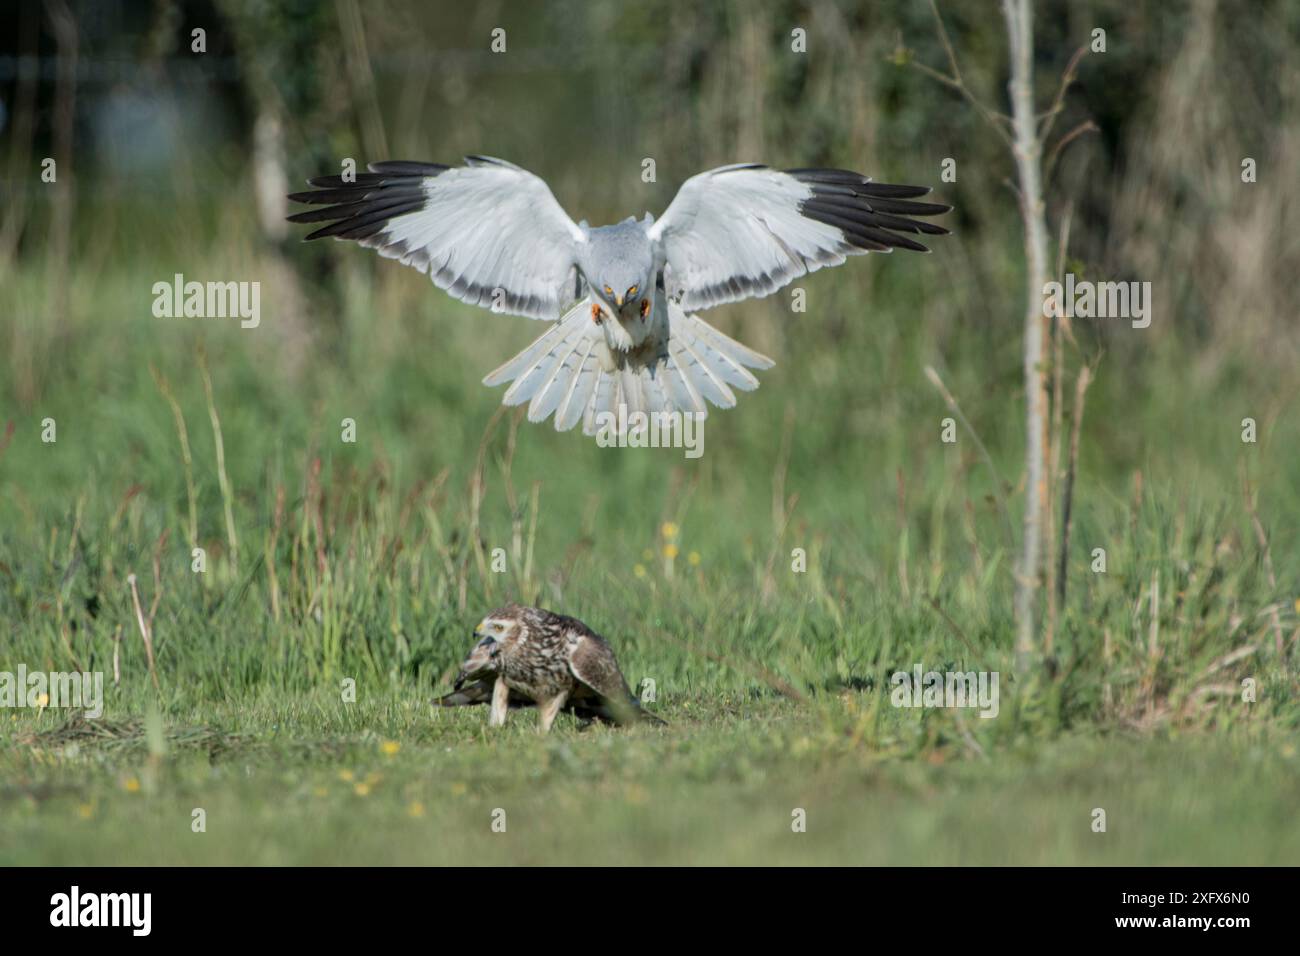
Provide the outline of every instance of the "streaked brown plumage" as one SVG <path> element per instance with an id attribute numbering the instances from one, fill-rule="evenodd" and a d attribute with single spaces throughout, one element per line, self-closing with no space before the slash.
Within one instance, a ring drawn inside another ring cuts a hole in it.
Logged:
<path id="1" fill-rule="evenodd" d="M 439 706 L 460 706 L 491 702 L 490 726 L 503 725 L 510 707 L 538 705 L 540 731 L 547 733 L 562 708 L 583 719 L 598 719 L 621 724 L 643 719 L 663 722 L 642 709 L 623 678 L 612 649 L 604 639 L 579 620 L 534 607 L 510 604 L 487 615 L 473 633 L 478 640 L 457 674 L 454 691 L 436 701 Z"/>

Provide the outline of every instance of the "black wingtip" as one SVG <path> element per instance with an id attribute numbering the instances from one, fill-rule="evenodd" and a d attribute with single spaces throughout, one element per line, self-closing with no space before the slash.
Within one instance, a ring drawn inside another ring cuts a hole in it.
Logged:
<path id="1" fill-rule="evenodd" d="M 885 252 L 898 248 L 921 253 L 932 252 L 927 246 L 907 235 L 948 235 L 950 230 L 921 218 L 945 214 L 953 208 L 948 204 L 920 202 L 916 198 L 929 194 L 932 187 L 901 184 L 877 183 L 858 173 L 837 169 L 806 168 L 785 171 L 810 188 L 811 196 L 799 204 L 800 213 L 810 219 L 838 228 L 848 244 L 865 251 Z"/>
<path id="2" fill-rule="evenodd" d="M 291 202 L 319 207 L 288 216 L 286 221 L 297 224 L 328 222 L 307 235 L 303 242 L 332 236 L 342 239 L 364 240 L 383 230 L 390 220 L 421 210 L 427 199 L 425 181 L 450 168 L 444 165 L 401 160 L 372 163 L 366 172 L 349 175 L 346 179 L 341 175 L 313 177 L 306 180 L 313 190 L 290 193 L 287 197 Z"/>

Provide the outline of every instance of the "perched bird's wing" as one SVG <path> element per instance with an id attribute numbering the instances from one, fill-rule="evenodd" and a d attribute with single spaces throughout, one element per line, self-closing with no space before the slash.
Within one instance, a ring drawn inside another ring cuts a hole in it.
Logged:
<path id="1" fill-rule="evenodd" d="M 450 707 L 483 705 L 490 704 L 495 680 L 495 675 L 482 680 L 467 684 L 447 695 L 434 699 L 433 706 Z M 523 708 L 536 705 L 532 699 L 512 690 L 509 697 L 509 707 L 514 708 Z"/>
<path id="2" fill-rule="evenodd" d="M 570 669 L 576 679 L 591 689 L 600 699 L 600 706 L 587 705 L 598 717 L 617 723 L 630 723 L 643 716 L 653 717 L 642 710 L 624 680 L 612 650 L 603 639 L 591 632 L 576 634 L 576 640 L 571 639 L 568 644 L 568 657 Z"/>
<path id="3" fill-rule="evenodd" d="M 661 218 L 647 230 L 651 240 L 659 243 L 665 264 L 664 279 L 667 292 L 687 313 L 750 297 L 764 297 L 810 271 L 843 263 L 846 256 L 902 248 L 925 252 L 927 247 L 898 233 L 947 234 L 944 228 L 908 217 L 937 215 L 949 211 L 950 206 L 911 201 L 931 191 L 926 187 L 878 184 L 857 173 L 831 169 L 774 170 L 761 165 L 739 164 L 698 174 L 685 182 Z"/>
<path id="4" fill-rule="evenodd" d="M 467 157 L 465 166 L 404 162 L 373 163 L 351 183 L 336 175 L 309 180 L 318 189 L 289 195 L 291 201 L 328 206 L 289 216 L 291 222 L 329 222 L 307 236 L 308 240 L 329 236 L 353 240 L 429 274 L 435 284 L 460 300 L 497 311 L 548 320 L 558 319 L 564 307 L 583 293 L 576 265 L 577 249 L 588 240 L 586 231 L 570 219 L 542 179 L 508 162 L 484 157 Z"/>
<path id="5" fill-rule="evenodd" d="M 433 705 L 441 707 L 470 706 L 489 703 L 491 698 L 495 676 L 484 680 L 466 684 L 451 693 L 435 699 Z"/>
<path id="6" fill-rule="evenodd" d="M 595 696 L 590 698 L 568 699 L 563 709 L 583 721 L 597 721 L 608 724 L 625 725 L 638 720 L 660 725 L 667 725 L 666 721 L 645 709 L 633 698 L 625 704 L 619 705 L 612 704 L 607 698 Z"/>

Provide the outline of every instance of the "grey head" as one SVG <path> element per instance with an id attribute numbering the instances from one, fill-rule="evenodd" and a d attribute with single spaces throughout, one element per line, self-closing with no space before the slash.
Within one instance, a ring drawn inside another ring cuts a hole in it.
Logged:
<path id="1" fill-rule="evenodd" d="M 643 315 L 653 297 L 655 285 L 655 257 L 653 244 L 647 235 L 647 228 L 651 221 L 648 217 L 640 222 L 631 217 L 616 225 L 590 228 L 588 242 L 583 244 L 578 265 L 587 281 L 595 300 L 611 314 L 626 320 Z"/>

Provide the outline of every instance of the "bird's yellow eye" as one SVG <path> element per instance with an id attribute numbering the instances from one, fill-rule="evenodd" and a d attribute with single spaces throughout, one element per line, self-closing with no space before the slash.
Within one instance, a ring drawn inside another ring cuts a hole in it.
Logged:
<path id="1" fill-rule="evenodd" d="M 613 289 L 607 285 L 604 288 L 605 293 L 608 295 L 613 295 Z"/>
<path id="2" fill-rule="evenodd" d="M 634 285 L 628 289 L 627 294 L 628 298 L 636 295 L 638 289 L 638 285 Z"/>

